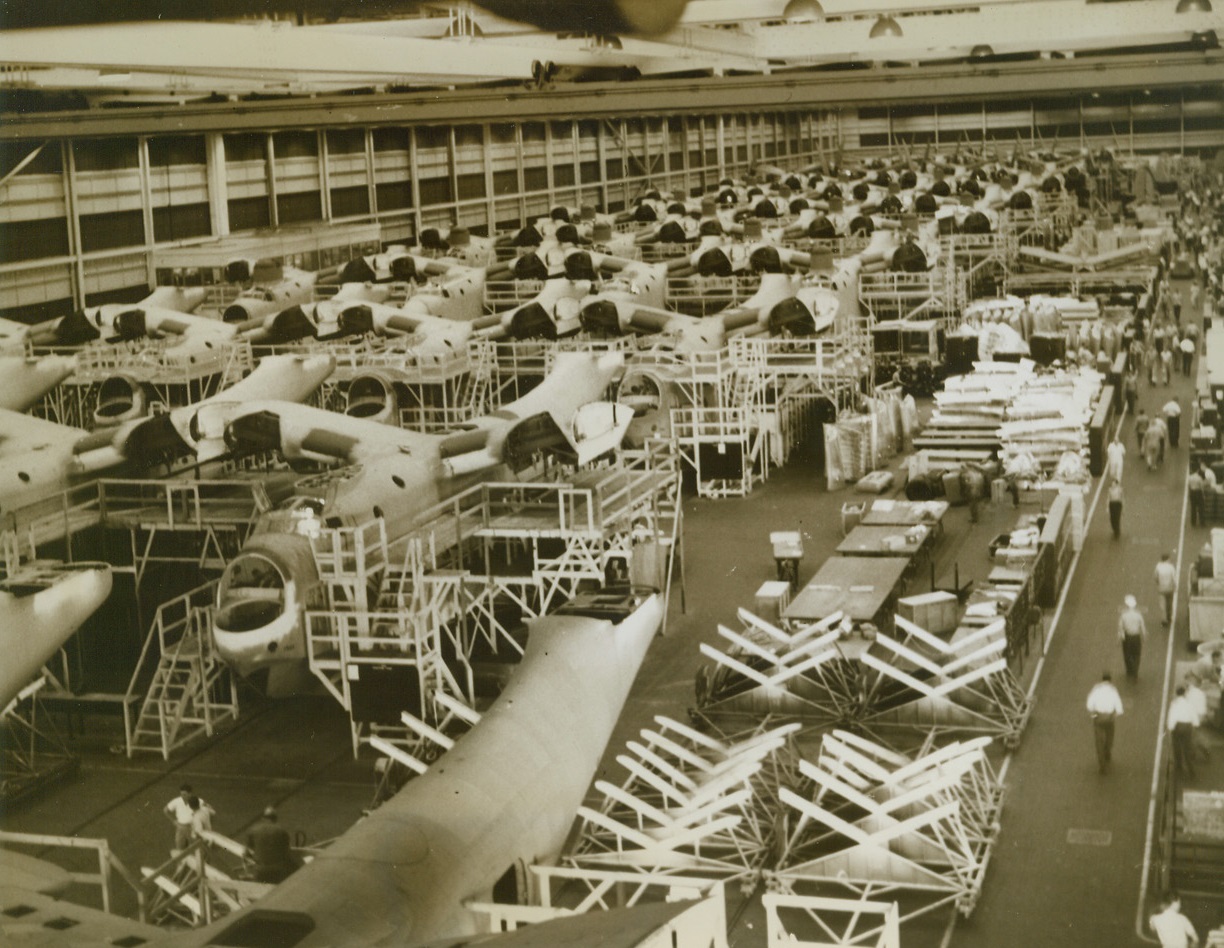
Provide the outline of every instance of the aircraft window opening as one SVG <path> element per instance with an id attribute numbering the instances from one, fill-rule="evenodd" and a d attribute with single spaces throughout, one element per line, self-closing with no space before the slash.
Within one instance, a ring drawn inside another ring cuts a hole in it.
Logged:
<path id="1" fill-rule="evenodd" d="M 31 479 L 30 475 L 27 472 L 21 471 L 18 474 L 18 478 L 24 483 L 30 483 Z"/>
<path id="2" fill-rule="evenodd" d="M 406 486 L 404 479 L 398 475 L 392 475 L 392 482 L 398 487 L 402 489 Z"/>
<path id="3" fill-rule="evenodd" d="M 384 519 L 384 515 L 383 511 L 381 507 L 376 504 L 373 508 L 373 516 L 377 519 Z"/>
<path id="4" fill-rule="evenodd" d="M 66 930 L 75 927 L 80 924 L 79 921 L 63 916 L 43 922 L 43 927 L 55 930 Z"/>

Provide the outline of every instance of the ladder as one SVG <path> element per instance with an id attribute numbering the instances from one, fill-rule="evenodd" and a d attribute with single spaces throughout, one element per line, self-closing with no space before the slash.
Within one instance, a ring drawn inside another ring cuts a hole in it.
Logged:
<path id="1" fill-rule="evenodd" d="M 173 751 L 201 735 L 212 736 L 216 726 L 226 719 L 236 718 L 238 711 L 236 687 L 228 667 L 215 656 L 211 636 L 211 607 L 195 605 L 189 608 L 185 622 L 170 630 L 179 632 L 179 638 L 169 643 L 159 616 L 154 629 L 161 640 L 160 654 L 134 725 L 128 732 L 127 753 L 129 757 L 138 752 L 159 752 L 167 761 Z"/>

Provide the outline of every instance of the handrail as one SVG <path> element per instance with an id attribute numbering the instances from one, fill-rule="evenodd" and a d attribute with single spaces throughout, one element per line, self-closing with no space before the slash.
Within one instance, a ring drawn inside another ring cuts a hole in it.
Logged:
<path id="1" fill-rule="evenodd" d="M 117 856 L 112 852 L 106 839 L 77 837 L 69 837 L 0 830 L 0 843 L 69 849 L 93 849 L 97 852 L 99 873 L 68 872 L 73 883 L 97 884 L 101 892 L 103 911 L 111 914 L 111 904 L 109 883 L 111 870 L 115 871 L 133 891 L 137 899 L 139 919 L 146 922 L 146 901 L 143 887 Z"/>

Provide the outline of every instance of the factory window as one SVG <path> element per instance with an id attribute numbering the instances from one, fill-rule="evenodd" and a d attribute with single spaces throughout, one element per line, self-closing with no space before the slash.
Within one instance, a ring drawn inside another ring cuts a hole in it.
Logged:
<path id="1" fill-rule="evenodd" d="M 287 224 L 305 221 L 318 220 L 322 218 L 321 194 L 317 191 L 300 192 L 280 194 L 277 198 L 278 216 L 280 224 Z"/>
<path id="2" fill-rule="evenodd" d="M 688 152 L 688 167 L 695 169 L 703 166 L 703 152 L 699 149 L 693 149 Z M 675 167 L 674 161 L 672 166 Z"/>
<path id="3" fill-rule="evenodd" d="M 316 157 L 318 152 L 317 138 L 316 133 L 308 131 L 288 131 L 275 133 L 273 137 L 274 154 L 279 158 L 293 158 Z"/>
<path id="4" fill-rule="evenodd" d="M 456 147 L 483 147 L 484 141 L 482 126 L 477 125 L 463 125 L 454 127 Z"/>
<path id="5" fill-rule="evenodd" d="M 327 149 L 330 154 L 351 154 L 364 152 L 365 147 L 365 136 L 364 129 L 358 128 L 338 128 L 327 130 Z"/>
<path id="6" fill-rule="evenodd" d="M 451 188 L 450 178 L 430 178 L 421 180 L 419 184 L 420 199 L 423 206 L 436 205 L 450 202 L 454 199 Z"/>
<path id="7" fill-rule="evenodd" d="M 530 167 L 524 169 L 524 186 L 526 191 L 542 191 L 546 190 L 548 186 L 547 175 L 547 169 L 540 167 Z M 568 184 L 573 184 L 573 175 L 572 166 L 570 166 L 569 180 Z"/>
<path id="8" fill-rule="evenodd" d="M 456 181 L 459 200 L 475 199 L 485 197 L 487 193 L 484 173 L 459 174 Z"/>
<path id="9" fill-rule="evenodd" d="M 57 300 L 34 303 L 0 310 L 0 318 L 31 324 L 45 321 L 70 314 L 74 309 L 73 301 L 69 297 Z"/>
<path id="10" fill-rule="evenodd" d="M 449 137 L 446 126 L 422 126 L 415 129 L 415 136 L 418 149 L 425 150 L 445 150 L 448 145 Z"/>
<path id="11" fill-rule="evenodd" d="M 143 245 L 145 241 L 143 220 L 143 216 L 140 210 L 131 210 L 80 216 L 81 249 L 85 252 L 89 252 L 129 246 Z"/>
<path id="12" fill-rule="evenodd" d="M 569 163 L 557 164 L 553 166 L 553 178 L 554 184 L 558 187 L 563 187 L 572 186 L 575 182 L 575 173 L 573 163 Z M 529 186 L 529 190 L 543 190 L 548 186 L 545 179 L 536 189 Z M 527 169 L 528 173 L 536 169 Z"/>
<path id="13" fill-rule="evenodd" d="M 516 126 L 511 123 L 494 123 L 489 126 L 490 144 L 514 144 L 517 142 L 516 133 Z"/>
<path id="14" fill-rule="evenodd" d="M 1217 115 L 1211 115 L 1197 116 L 1189 115 L 1184 118 L 1184 127 L 1187 132 L 1204 131 L 1214 131 L 1224 128 L 1224 117 Z"/>
<path id="15" fill-rule="evenodd" d="M 570 141 L 573 133 L 573 125 L 569 122 L 555 121 L 549 123 L 551 139 L 555 142 L 560 141 Z"/>
<path id="16" fill-rule="evenodd" d="M 670 169 L 677 170 L 684 168 L 684 163 L 685 153 L 682 151 L 672 151 L 668 157 Z"/>
<path id="17" fill-rule="evenodd" d="M 228 200 L 228 207 L 231 229 L 235 231 L 250 230 L 270 226 L 270 210 L 268 198 L 264 195 L 258 195 L 253 197 Z"/>
<path id="18" fill-rule="evenodd" d="M 350 187 L 336 188 L 331 189 L 331 199 L 333 217 L 347 217 L 368 214 L 370 210 L 369 203 L 369 190 L 364 184 Z"/>
<path id="19" fill-rule="evenodd" d="M 599 181 L 600 167 L 598 160 L 582 161 L 580 167 L 580 179 L 582 183 L 591 183 Z"/>
<path id="20" fill-rule="evenodd" d="M 85 305 L 90 307 L 116 303 L 123 303 L 128 304 L 137 302 L 148 296 L 148 285 L 138 285 L 131 287 L 101 291 L 86 294 Z"/>
<path id="21" fill-rule="evenodd" d="M 198 203 L 157 207 L 153 208 L 154 237 L 155 241 L 171 241 L 191 237 L 206 236 L 211 233 L 211 225 L 209 205 L 204 202 Z"/>
<path id="22" fill-rule="evenodd" d="M 1161 118 L 1145 119 L 1134 119 L 1132 123 L 1133 131 L 1137 134 L 1176 134 L 1181 132 L 1181 119 L 1177 116 Z"/>
<path id="23" fill-rule="evenodd" d="M 59 174 L 62 170 L 60 149 L 57 142 L 48 142 L 31 162 L 23 168 L 21 174 Z M 0 178 L 8 174 L 38 146 L 38 142 L 22 141 L 0 143 Z"/>
<path id="24" fill-rule="evenodd" d="M 494 172 L 493 177 L 493 190 L 495 195 L 513 195 L 517 194 L 518 188 L 518 176 L 516 170 L 504 170 Z"/>
<path id="25" fill-rule="evenodd" d="M 139 167 L 137 141 L 133 138 L 116 138 L 84 141 L 74 141 L 72 146 L 75 167 L 78 172 L 103 171 L 112 171 Z"/>
<path id="26" fill-rule="evenodd" d="M 150 164 L 156 167 L 183 165 L 206 165 L 206 153 L 204 139 L 199 136 L 169 136 L 148 139 L 148 147 Z"/>
<path id="27" fill-rule="evenodd" d="M 237 162 L 266 160 L 266 135 L 255 133 L 246 133 L 242 134 L 224 135 L 224 148 L 227 161 Z"/>
<path id="28" fill-rule="evenodd" d="M 68 230 L 67 220 L 63 218 L 6 222 L 0 229 L 0 263 L 6 263 L 63 256 L 68 253 Z"/>
<path id="29" fill-rule="evenodd" d="M 376 184 L 376 194 L 378 211 L 386 211 L 397 209 L 408 208 L 412 206 L 412 192 L 410 182 L 404 181 L 402 182 L 385 182 Z"/>
<path id="30" fill-rule="evenodd" d="M 709 167 L 716 167 L 718 164 L 718 153 L 717 148 L 711 147 L 706 149 L 705 156 L 705 165 Z"/>
<path id="31" fill-rule="evenodd" d="M 606 180 L 618 180 L 625 177 L 624 162 L 618 158 L 608 158 L 605 163 Z"/>
<path id="32" fill-rule="evenodd" d="M 388 127 L 386 128 L 375 128 L 372 133 L 374 150 L 378 152 L 397 151 L 407 151 L 409 146 L 409 137 L 406 129 L 397 127 Z"/>

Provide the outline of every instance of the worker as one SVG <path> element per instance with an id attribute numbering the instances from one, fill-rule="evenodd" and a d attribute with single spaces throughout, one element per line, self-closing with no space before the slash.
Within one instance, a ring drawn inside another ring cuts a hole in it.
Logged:
<path id="1" fill-rule="evenodd" d="M 1138 388 L 1137 375 L 1135 370 L 1131 369 L 1125 375 L 1123 381 L 1123 393 L 1126 405 L 1127 412 L 1134 415 L 1138 392 Z"/>
<path id="2" fill-rule="evenodd" d="M 1185 334 L 1179 343 L 1179 348 L 1182 364 L 1182 373 L 1188 377 L 1191 373 L 1194 355 L 1197 347 L 1195 339 L 1196 334 L 1191 332 L 1195 327 L 1192 324 L 1187 326 Z"/>
<path id="3" fill-rule="evenodd" d="M 1188 475 L 1187 482 L 1189 509 L 1190 526 L 1199 526 L 1203 524 L 1204 500 L 1204 478 L 1202 472 L 1201 465 L 1194 465 Z"/>
<path id="4" fill-rule="evenodd" d="M 1171 398 L 1161 409 L 1167 429 L 1169 447 L 1174 449 L 1178 448 L 1179 438 L 1181 409 L 1177 398 Z"/>
<path id="5" fill-rule="evenodd" d="M 971 464 L 966 464 L 961 468 L 960 477 L 960 484 L 963 496 L 968 505 L 971 523 L 977 523 L 979 519 L 980 504 L 985 493 L 985 476 L 978 466 Z"/>
<path id="6" fill-rule="evenodd" d="M 1108 495 L 1108 504 L 1110 523 L 1114 538 L 1119 539 L 1123 506 L 1123 488 L 1120 480 L 1115 479 L 1110 483 Z"/>
<path id="7" fill-rule="evenodd" d="M 1170 625 L 1173 615 L 1173 599 L 1176 587 L 1177 576 L 1171 553 L 1164 553 L 1156 566 L 1154 572 L 1154 578 L 1162 603 L 1162 620 L 1164 625 Z"/>
<path id="8" fill-rule="evenodd" d="M 278 814 L 274 807 L 269 806 L 264 809 L 261 819 L 250 830 L 248 845 L 255 863 L 255 879 L 260 882 L 279 883 L 295 870 L 296 864 L 291 852 L 289 833 L 278 824 Z"/>
<path id="9" fill-rule="evenodd" d="M 1199 939 L 1193 924 L 1182 914 L 1180 901 L 1175 895 L 1167 894 L 1161 901 L 1161 912 L 1152 915 L 1149 920 L 1149 925 L 1158 938 L 1161 948 L 1197 948 Z"/>
<path id="10" fill-rule="evenodd" d="M 1134 426 L 1138 450 L 1142 453 L 1144 445 L 1144 439 L 1147 431 L 1150 424 L 1150 420 L 1144 408 L 1140 407 L 1136 416 Z"/>
<path id="11" fill-rule="evenodd" d="M 1111 480 L 1120 481 L 1123 475 L 1124 462 L 1126 451 L 1120 435 L 1116 435 L 1106 449 L 1107 460 L 1105 476 Z"/>
<path id="12" fill-rule="evenodd" d="M 179 794 L 170 800 L 163 809 L 163 813 L 175 828 L 173 852 L 185 849 L 191 842 L 193 834 L 193 823 L 195 811 L 190 804 L 191 799 L 195 796 L 192 786 L 186 782 L 180 786 Z"/>
<path id="13" fill-rule="evenodd" d="M 1199 720 L 1190 701 L 1186 698 L 1186 689 L 1184 685 L 1179 685 L 1169 706 L 1166 717 L 1166 729 L 1171 734 L 1176 775 L 1196 779 L 1196 772 L 1194 762 L 1194 732 L 1199 724 Z"/>
<path id="14" fill-rule="evenodd" d="M 1157 415 L 1149 420 L 1143 437 L 1142 450 L 1148 471 L 1155 471 L 1163 460 L 1163 450 L 1166 433 L 1166 427 L 1161 417 Z"/>
<path id="15" fill-rule="evenodd" d="M 1090 690 L 1086 703 L 1086 708 L 1092 719 L 1094 732 L 1094 739 L 1099 772 L 1105 774 L 1111 761 L 1111 757 L 1116 718 L 1123 714 L 1122 702 L 1116 687 L 1112 682 L 1110 672 L 1104 672 L 1101 680 Z"/>
<path id="16" fill-rule="evenodd" d="M 1138 610 L 1136 597 L 1128 594 L 1124 599 L 1124 607 L 1119 617 L 1118 626 L 1118 637 L 1121 644 L 1127 677 L 1133 680 L 1137 679 L 1143 644 L 1146 634 L 1146 625 L 1142 615 Z"/>

